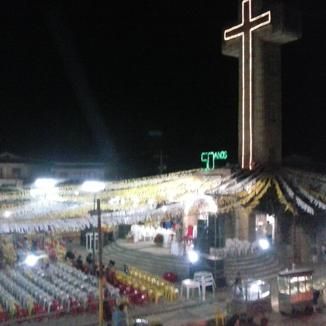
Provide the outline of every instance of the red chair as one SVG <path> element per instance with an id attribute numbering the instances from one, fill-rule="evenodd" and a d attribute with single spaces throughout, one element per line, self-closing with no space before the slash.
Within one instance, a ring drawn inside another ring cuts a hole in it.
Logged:
<path id="1" fill-rule="evenodd" d="M 172 283 L 176 283 L 177 281 L 177 275 L 175 273 L 169 272 L 167 272 L 163 274 L 163 279 L 167 281 Z"/>
<path id="2" fill-rule="evenodd" d="M 87 310 L 91 313 L 96 313 L 98 310 L 98 301 L 92 298 L 89 298 L 88 301 L 87 306 Z"/>
<path id="3" fill-rule="evenodd" d="M 46 312 L 41 305 L 40 305 L 36 303 L 34 303 L 34 305 L 32 309 L 32 315 L 35 315 L 36 316 L 45 314 Z M 42 317 L 40 317 L 35 320 L 40 321 L 42 320 Z"/>
<path id="4" fill-rule="evenodd" d="M 76 300 L 71 300 L 70 305 L 70 312 L 74 315 L 75 315 L 80 312 L 80 303 Z"/>
<path id="5" fill-rule="evenodd" d="M 57 318 L 61 317 L 62 316 L 64 312 L 63 313 L 63 308 L 60 304 L 58 300 L 53 300 L 53 301 L 50 306 L 50 312 L 54 313 L 54 317 Z"/>
<path id="6" fill-rule="evenodd" d="M 5 311 L 0 310 L 0 322 L 5 322 L 8 318 L 8 317 Z"/>
<path id="7" fill-rule="evenodd" d="M 126 289 L 126 294 L 128 295 L 134 293 L 136 289 L 131 286 L 127 286 Z"/>
<path id="8" fill-rule="evenodd" d="M 135 296 L 134 300 L 135 304 L 142 305 L 149 302 L 150 301 L 149 297 L 147 293 L 144 293 L 140 292 L 139 294 Z"/>
<path id="9" fill-rule="evenodd" d="M 136 301 L 138 294 L 139 296 L 140 291 L 136 289 L 135 289 L 130 293 L 129 293 L 128 297 L 130 302 L 134 304 L 135 304 L 137 300 Z"/>
<path id="10" fill-rule="evenodd" d="M 127 285 L 120 283 L 119 282 L 118 287 L 120 291 L 120 295 L 121 294 L 126 290 L 127 286 Z"/>
<path id="11" fill-rule="evenodd" d="M 191 225 L 190 224 L 187 228 L 186 237 L 189 239 L 193 239 L 193 231 L 194 227 Z"/>

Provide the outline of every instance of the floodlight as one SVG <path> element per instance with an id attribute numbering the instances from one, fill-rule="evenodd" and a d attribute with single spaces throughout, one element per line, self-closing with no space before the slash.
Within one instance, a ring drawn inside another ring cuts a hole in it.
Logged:
<path id="1" fill-rule="evenodd" d="M 34 186 L 39 189 L 45 190 L 46 191 L 54 188 L 58 182 L 58 180 L 51 178 L 39 178 L 34 182 Z"/>
<path id="2" fill-rule="evenodd" d="M 102 191 L 105 189 L 105 183 L 100 181 L 86 181 L 82 184 L 81 189 L 81 190 L 86 192 L 95 193 Z"/>
<path id="3" fill-rule="evenodd" d="M 32 254 L 30 254 L 25 258 L 24 262 L 25 264 L 31 267 L 35 266 L 39 258 L 36 256 Z"/>
<path id="4" fill-rule="evenodd" d="M 265 250 L 269 249 L 270 245 L 269 241 L 266 239 L 260 239 L 258 242 L 258 243 L 261 248 L 261 249 Z"/>
<path id="5" fill-rule="evenodd" d="M 44 254 L 42 255 L 37 256 L 33 254 L 28 254 L 24 261 L 24 265 L 25 264 L 28 266 L 32 267 L 36 265 L 39 259 L 44 258 L 48 256 Z"/>
<path id="6" fill-rule="evenodd" d="M 249 289 L 251 293 L 258 293 L 260 289 L 259 285 L 255 282 L 256 283 L 253 283 L 251 284 Z"/>
<path id="7" fill-rule="evenodd" d="M 9 218 L 12 214 L 12 212 L 7 210 L 5 212 L 4 210 L 3 217 L 5 218 Z"/>
<path id="8" fill-rule="evenodd" d="M 198 252 L 193 250 L 189 250 L 188 253 L 187 252 L 189 262 L 193 264 L 197 262 L 199 260 L 199 256 Z"/>
<path id="9" fill-rule="evenodd" d="M 55 185 L 60 181 L 52 178 L 38 178 L 34 183 L 32 188 L 30 190 L 31 197 L 42 198 L 42 200 L 56 200 L 58 195 L 58 189 Z"/>

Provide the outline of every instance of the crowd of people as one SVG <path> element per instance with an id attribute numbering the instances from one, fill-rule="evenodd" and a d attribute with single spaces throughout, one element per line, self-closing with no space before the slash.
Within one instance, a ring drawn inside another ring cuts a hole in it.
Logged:
<path id="1" fill-rule="evenodd" d="M 128 305 L 125 303 L 116 304 L 116 298 L 112 297 L 108 287 L 104 286 L 104 298 L 103 305 L 104 319 L 111 325 L 123 326 L 127 325 L 127 309 Z M 67 250 L 65 257 L 65 260 L 70 262 L 69 263 L 77 269 L 87 274 L 95 275 L 99 277 L 100 273 L 99 269 L 99 265 L 94 261 L 92 253 L 88 253 L 84 262 L 82 255 L 77 256 L 75 251 L 71 250 Z M 116 268 L 115 267 L 115 261 L 111 260 L 107 266 L 102 265 L 104 280 L 110 284 L 114 284 Z"/>

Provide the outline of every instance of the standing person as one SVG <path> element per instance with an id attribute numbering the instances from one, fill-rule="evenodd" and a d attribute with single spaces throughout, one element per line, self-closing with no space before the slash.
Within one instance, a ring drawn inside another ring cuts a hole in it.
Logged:
<path id="1" fill-rule="evenodd" d="M 109 297 L 110 296 L 106 295 L 103 302 L 103 311 L 104 317 L 103 319 L 111 326 L 112 324 L 112 309 L 109 301 Z"/>
<path id="2" fill-rule="evenodd" d="M 81 255 L 79 255 L 76 262 L 76 268 L 82 271 L 83 269 L 83 261 Z"/>
<path id="3" fill-rule="evenodd" d="M 261 239 L 265 237 L 264 231 L 262 225 L 259 225 L 257 231 L 257 239 Z"/>
<path id="4" fill-rule="evenodd" d="M 320 296 L 320 291 L 315 289 L 313 289 L 313 301 L 312 299 L 313 305 L 313 311 L 316 312 L 317 312 L 318 302 L 318 300 Z"/>
<path id="5" fill-rule="evenodd" d="M 273 228 L 272 224 L 268 221 L 267 220 L 266 231 L 266 236 L 270 244 L 271 246 L 272 244 Z"/>
<path id="6" fill-rule="evenodd" d="M 233 293 L 234 297 L 242 297 L 243 292 L 242 285 L 242 280 L 240 272 L 237 272 L 234 284 L 233 285 Z"/>
<path id="7" fill-rule="evenodd" d="M 93 264 L 93 258 L 92 253 L 88 253 L 87 258 L 86 256 L 86 261 L 88 269 L 88 273 L 89 272 L 92 270 Z"/>
<path id="8" fill-rule="evenodd" d="M 30 250 L 30 247 L 29 242 L 27 237 L 24 237 L 24 249 L 26 250 Z"/>
<path id="9" fill-rule="evenodd" d="M 107 281 L 112 284 L 115 284 L 116 269 L 115 268 L 115 261 L 111 260 L 110 259 L 107 271 L 108 272 L 107 275 Z"/>
<path id="10" fill-rule="evenodd" d="M 113 313 L 112 318 L 112 325 L 115 326 L 128 326 L 127 309 L 127 305 L 126 305 L 122 303 L 118 307 Z"/>

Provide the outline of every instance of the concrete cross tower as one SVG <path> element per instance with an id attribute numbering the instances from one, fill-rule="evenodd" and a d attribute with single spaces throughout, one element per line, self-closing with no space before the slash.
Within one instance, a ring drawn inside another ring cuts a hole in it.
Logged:
<path id="1" fill-rule="evenodd" d="M 239 0 L 239 24 L 224 30 L 223 54 L 239 58 L 239 119 L 238 124 L 239 136 L 239 145 L 238 154 L 242 169 L 252 170 L 257 164 L 264 165 L 277 165 L 281 163 L 282 155 L 282 125 L 281 102 L 281 45 L 296 40 L 300 37 L 300 22 L 297 14 L 288 10 L 282 1 L 270 0 Z"/>

